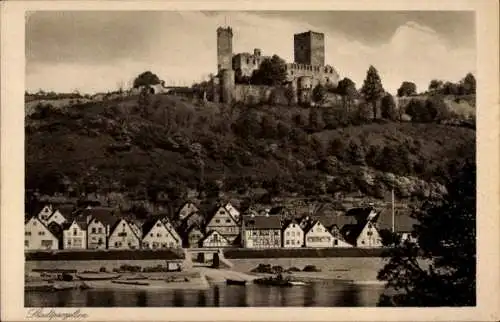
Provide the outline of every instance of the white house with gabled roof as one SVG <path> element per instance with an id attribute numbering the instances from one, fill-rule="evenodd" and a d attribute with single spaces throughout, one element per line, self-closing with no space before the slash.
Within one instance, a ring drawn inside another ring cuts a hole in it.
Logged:
<path id="1" fill-rule="evenodd" d="M 130 222 L 122 218 L 113 226 L 109 239 L 108 244 L 108 249 L 139 249 L 141 242 L 141 237 L 137 235 Z"/>
<path id="2" fill-rule="evenodd" d="M 53 235 L 49 229 L 42 222 L 37 216 L 34 216 L 25 222 L 25 239 L 24 250 L 52 250 L 59 249 L 59 241 L 57 237 Z"/>

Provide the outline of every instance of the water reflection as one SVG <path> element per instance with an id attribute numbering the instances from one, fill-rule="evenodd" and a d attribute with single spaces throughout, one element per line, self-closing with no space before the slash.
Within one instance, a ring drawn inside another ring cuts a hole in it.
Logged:
<path id="1" fill-rule="evenodd" d="M 150 291 L 128 290 L 71 290 L 51 293 L 37 292 L 25 292 L 25 306 L 30 307 L 178 307 L 279 307 L 296 306 L 300 307 L 369 306 L 376 306 L 378 298 L 384 289 L 379 286 L 344 284 L 339 284 L 332 281 L 322 281 L 303 286 L 284 288 L 266 286 L 260 285 L 236 286 L 220 284 L 212 286 L 210 290 L 203 291 L 183 290 Z"/>

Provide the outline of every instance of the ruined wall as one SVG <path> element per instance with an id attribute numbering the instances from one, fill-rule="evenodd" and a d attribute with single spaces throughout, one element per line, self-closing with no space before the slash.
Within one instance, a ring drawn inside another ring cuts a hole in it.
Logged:
<path id="1" fill-rule="evenodd" d="M 262 103 L 287 105 L 289 103 L 286 95 L 287 89 L 286 87 L 275 87 L 259 85 L 249 85 L 237 84 L 235 86 L 234 95 L 233 97 L 236 102 L 240 102 L 249 105 Z"/>
<path id="2" fill-rule="evenodd" d="M 233 33 L 231 28 L 217 28 L 217 53 L 218 71 L 226 69 L 232 69 L 232 59 L 233 53 L 232 43 Z"/>

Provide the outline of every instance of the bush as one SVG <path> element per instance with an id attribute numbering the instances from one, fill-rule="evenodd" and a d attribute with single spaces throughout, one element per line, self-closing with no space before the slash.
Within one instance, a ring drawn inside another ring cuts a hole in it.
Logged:
<path id="1" fill-rule="evenodd" d="M 306 265 L 303 269 L 302 271 L 307 272 L 321 272 L 321 270 L 314 265 Z"/>
<path id="2" fill-rule="evenodd" d="M 107 271 L 106 267 L 100 267 L 99 272 L 107 272 Z"/>

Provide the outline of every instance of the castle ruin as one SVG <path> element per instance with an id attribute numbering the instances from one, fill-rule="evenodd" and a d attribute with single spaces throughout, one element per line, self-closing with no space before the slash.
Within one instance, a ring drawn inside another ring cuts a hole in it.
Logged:
<path id="1" fill-rule="evenodd" d="M 312 89 L 318 84 L 334 87 L 338 86 L 339 76 L 333 67 L 325 64 L 325 39 L 323 33 L 308 31 L 294 35 L 294 63 L 286 63 L 286 86 L 292 87 L 295 96 L 294 101 L 299 102 L 306 102 L 310 101 Z M 229 103 L 238 98 L 235 94 L 238 86 L 250 86 L 246 85 L 236 84 L 235 79 L 250 78 L 253 72 L 259 68 L 262 62 L 271 56 L 263 56 L 261 49 L 255 48 L 252 53 L 233 53 L 233 32 L 231 27 L 218 27 L 217 32 L 217 75 L 213 80 L 214 89 L 213 100 Z"/>

